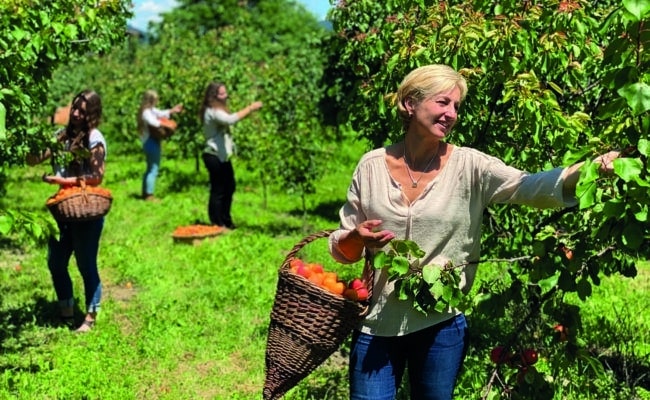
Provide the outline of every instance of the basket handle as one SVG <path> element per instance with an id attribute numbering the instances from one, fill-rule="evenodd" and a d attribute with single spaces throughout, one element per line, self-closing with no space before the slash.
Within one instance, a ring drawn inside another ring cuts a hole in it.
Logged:
<path id="1" fill-rule="evenodd" d="M 87 203 L 89 201 L 86 189 L 86 182 L 84 177 L 82 176 L 83 177 L 78 177 L 77 179 L 79 182 L 79 187 L 80 185 L 83 200 Z"/>
<path id="2" fill-rule="evenodd" d="M 327 237 L 336 229 L 329 229 L 314 233 L 305 237 L 292 248 L 286 256 L 284 261 L 281 266 L 281 269 L 287 267 L 289 263 L 304 246 L 318 239 Z M 372 257 L 369 251 L 366 248 L 364 266 L 361 277 L 369 291 L 369 298 L 372 297 L 374 278 L 374 270 L 372 261 Z"/>

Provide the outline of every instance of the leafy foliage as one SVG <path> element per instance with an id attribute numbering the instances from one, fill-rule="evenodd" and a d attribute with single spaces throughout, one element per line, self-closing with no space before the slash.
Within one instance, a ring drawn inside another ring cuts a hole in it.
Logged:
<path id="1" fill-rule="evenodd" d="M 104 52 L 110 49 L 112 45 L 123 40 L 126 33 L 125 24 L 130 15 L 130 2 L 125 0 L 17 0 L 0 2 L 0 30 L 6 34 L 0 39 L 0 161 L 0 193 L 4 193 L 4 176 L 10 166 L 23 165 L 25 154 L 38 151 L 53 144 L 52 129 L 42 117 L 47 114 L 46 109 L 50 80 L 55 69 L 68 62 L 76 61 L 81 57 Z M 33 215 L 5 210 L 6 204 L 0 210 L 0 235 L 17 235 L 20 240 L 43 240 L 56 229 L 53 224 L 45 222 Z M 67 95 L 68 102 L 84 86 Z"/>
<path id="2" fill-rule="evenodd" d="M 197 170 L 201 166 L 200 155 L 204 145 L 202 125 L 198 112 L 205 88 L 211 80 L 223 82 L 229 87 L 231 111 L 237 111 L 256 99 L 264 102 L 262 110 L 236 124 L 232 130 L 239 160 L 254 161 L 246 164 L 255 169 L 263 187 L 280 184 L 287 190 L 304 195 L 314 192 L 314 177 L 322 173 L 325 158 L 335 149 L 333 129 L 322 126 L 318 103 L 323 91 L 321 79 L 324 63 L 320 48 L 321 38 L 327 33 L 304 8 L 284 0 L 259 2 L 208 2 L 180 1 L 178 7 L 163 15 L 161 23 L 152 25 L 148 42 L 130 41 L 110 54 L 90 60 L 83 65 L 71 66 L 58 71 L 53 85 L 56 93 L 64 93 L 71 82 L 90 82 L 106 97 L 105 118 L 102 129 L 108 137 L 113 150 L 121 153 L 139 151 L 135 118 L 141 93 L 148 89 L 156 89 L 160 96 L 162 109 L 183 102 L 185 111 L 177 117 L 179 128 L 168 141 L 181 157 L 195 157 Z"/>
<path id="3" fill-rule="evenodd" d="M 562 300 L 568 292 L 587 300 L 603 275 L 621 274 L 628 277 L 636 275 L 636 259 L 646 257 L 650 250 L 648 136 L 650 129 L 650 99 L 648 95 L 650 55 L 646 50 L 649 45 L 650 2 L 646 0 L 585 3 L 578 1 L 543 2 L 537 1 L 452 1 L 432 2 L 397 0 L 383 2 L 348 0 L 339 2 L 329 14 L 335 34 L 331 37 L 326 78 L 333 83 L 324 101 L 337 111 L 329 123 L 346 125 L 377 146 L 402 139 L 401 126 L 394 107 L 395 91 L 404 75 L 421 64 L 444 63 L 456 69 L 468 79 L 469 91 L 450 139 L 457 144 L 477 148 L 525 171 L 537 171 L 584 161 L 576 194 L 577 206 L 561 210 L 542 210 L 496 205 L 485 211 L 482 258 L 506 261 L 501 281 L 476 282 L 470 307 L 497 318 L 518 304 L 538 304 L 536 319 L 561 321 L 571 308 Z M 613 176 L 602 176 L 592 158 L 610 149 L 622 149 L 623 157 L 615 160 Z M 532 318 L 523 318 L 524 326 L 512 332 L 513 340 L 524 340 L 525 324 L 532 324 Z M 571 318 L 567 323 L 575 333 L 581 330 L 580 318 Z"/>
<path id="4" fill-rule="evenodd" d="M 390 251 L 380 251 L 376 254 L 373 262 L 375 268 L 386 268 L 389 281 L 395 281 L 395 293 L 399 299 L 412 301 L 414 309 L 426 314 L 433 310 L 440 312 L 459 305 L 464 297 L 460 287 L 461 276 L 458 267 L 453 265 L 449 262 L 442 266 L 433 264 L 420 266 L 420 258 L 426 254 L 413 240 L 392 240 L 390 244 Z"/>

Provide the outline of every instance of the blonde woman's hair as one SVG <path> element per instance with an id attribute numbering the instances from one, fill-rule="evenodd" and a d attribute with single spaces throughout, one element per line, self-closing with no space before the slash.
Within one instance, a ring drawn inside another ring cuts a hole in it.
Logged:
<path id="1" fill-rule="evenodd" d="M 418 104 L 427 99 L 441 93 L 447 92 L 455 88 L 460 89 L 460 100 L 463 101 L 467 93 L 467 84 L 465 78 L 452 68 L 446 65 L 438 64 L 433 64 L 417 68 L 405 76 L 398 89 L 396 97 L 399 116 L 402 120 L 405 130 L 410 122 L 410 117 L 405 105 L 409 98 L 414 104 Z"/>
<path id="2" fill-rule="evenodd" d="M 144 121 L 142 117 L 143 111 L 148 108 L 154 107 L 157 103 L 159 98 L 158 93 L 154 90 L 146 90 L 142 96 L 141 103 L 136 117 L 137 119 L 137 123 L 138 131 L 141 132 L 144 126 Z"/>

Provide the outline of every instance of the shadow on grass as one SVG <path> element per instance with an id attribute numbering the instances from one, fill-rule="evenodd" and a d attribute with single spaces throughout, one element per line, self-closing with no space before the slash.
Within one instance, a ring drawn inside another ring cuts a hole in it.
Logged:
<path id="1" fill-rule="evenodd" d="M 27 340 L 21 339 L 23 331 L 30 325 L 40 327 L 66 327 L 73 329 L 80 325 L 86 312 L 81 309 L 78 304 L 75 304 L 75 321 L 67 325 L 59 316 L 58 302 L 49 300 L 43 297 L 35 297 L 33 303 L 29 304 L 24 304 L 17 308 L 0 310 L 0 348 L 5 352 L 13 352 L 20 353 L 33 345 Z"/>

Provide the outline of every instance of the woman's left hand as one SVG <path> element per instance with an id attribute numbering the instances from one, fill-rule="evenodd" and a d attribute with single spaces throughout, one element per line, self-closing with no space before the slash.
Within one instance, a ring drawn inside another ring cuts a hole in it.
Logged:
<path id="1" fill-rule="evenodd" d="M 612 162 L 621 155 L 619 151 L 610 151 L 610 152 L 600 155 L 593 159 L 593 162 L 600 164 L 600 171 L 605 173 L 609 173 L 613 172 L 614 167 Z"/>

